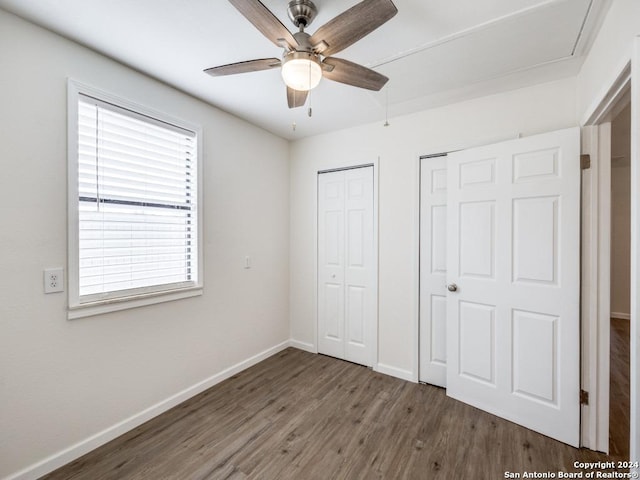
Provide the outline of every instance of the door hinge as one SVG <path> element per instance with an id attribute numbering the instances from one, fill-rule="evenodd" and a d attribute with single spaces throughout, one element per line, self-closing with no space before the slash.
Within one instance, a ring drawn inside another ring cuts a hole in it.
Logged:
<path id="1" fill-rule="evenodd" d="M 589 169 L 591 165 L 590 156 L 589 154 L 582 154 L 580 157 L 581 168 L 582 170 Z"/>
<path id="2" fill-rule="evenodd" d="M 580 392 L 580 404 L 583 405 L 589 405 L 589 392 L 586 391 L 581 389 Z"/>

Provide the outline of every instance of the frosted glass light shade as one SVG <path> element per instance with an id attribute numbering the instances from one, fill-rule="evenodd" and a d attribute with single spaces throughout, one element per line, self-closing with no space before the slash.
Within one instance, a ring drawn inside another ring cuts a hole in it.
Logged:
<path id="1" fill-rule="evenodd" d="M 287 86 L 295 90 L 302 91 L 307 91 L 316 87 L 319 83 L 322 76 L 322 70 L 320 64 L 313 54 L 309 54 L 304 52 L 296 52 L 286 56 L 282 66 L 282 76 L 284 81 Z"/>

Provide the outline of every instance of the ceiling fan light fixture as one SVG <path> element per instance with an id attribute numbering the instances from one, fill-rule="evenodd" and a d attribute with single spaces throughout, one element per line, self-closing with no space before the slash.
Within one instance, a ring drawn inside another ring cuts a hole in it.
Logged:
<path id="1" fill-rule="evenodd" d="M 291 52 L 285 56 L 282 66 L 282 77 L 286 85 L 294 90 L 303 91 L 308 91 L 316 87 L 319 83 L 322 77 L 322 68 L 315 54 L 307 52 Z"/>

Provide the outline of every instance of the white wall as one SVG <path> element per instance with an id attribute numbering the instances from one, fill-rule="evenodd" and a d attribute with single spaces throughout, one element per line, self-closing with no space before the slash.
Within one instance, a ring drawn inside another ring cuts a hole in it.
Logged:
<path id="1" fill-rule="evenodd" d="M 78 45 L 0 11 L 0 273 L 0 479 L 64 450 L 252 357 L 282 347 L 289 337 L 288 314 L 289 171 L 287 142 Z M 67 76 L 202 126 L 204 131 L 204 223 L 205 287 L 204 296 L 72 321 L 66 320 L 66 294 L 43 295 L 43 268 L 67 265 L 66 213 L 66 86 Z M 253 269 L 243 269 L 245 255 L 253 255 Z"/>
<path id="2" fill-rule="evenodd" d="M 378 123 L 295 141 L 291 147 L 290 182 L 291 219 L 290 228 L 290 309 L 291 335 L 294 340 L 313 349 L 315 345 L 315 242 L 316 174 L 319 169 L 371 162 L 379 157 L 379 365 L 382 371 L 417 380 L 418 270 L 418 217 L 419 195 L 418 156 L 514 138 L 519 133 L 528 135 L 577 125 L 575 111 L 576 99 L 574 78 L 480 98 L 419 113 L 390 119 L 390 127 L 383 127 L 383 119 Z"/>
<path id="3" fill-rule="evenodd" d="M 629 318 L 630 308 L 630 255 L 631 185 L 630 152 L 631 148 L 630 113 L 630 104 L 612 121 L 611 130 L 611 226 L 611 315 L 618 318 Z"/>

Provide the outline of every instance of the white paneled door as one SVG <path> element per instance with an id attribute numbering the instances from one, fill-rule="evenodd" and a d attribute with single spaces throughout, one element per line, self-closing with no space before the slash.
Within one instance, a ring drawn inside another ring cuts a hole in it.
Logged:
<path id="1" fill-rule="evenodd" d="M 574 128 L 452 153 L 447 158 L 447 295 L 447 395 L 574 446 L 579 445 L 579 307 L 580 199 L 579 130 Z"/>
<path id="2" fill-rule="evenodd" d="M 376 319 L 376 276 L 374 248 L 373 166 L 322 173 L 318 174 L 318 352 L 368 366 L 373 365 L 372 340 Z"/>
<path id="3" fill-rule="evenodd" d="M 420 353 L 419 381 L 443 387 L 446 387 L 446 294 L 447 206 L 447 156 L 439 156 L 421 159 L 420 230 Z"/>

